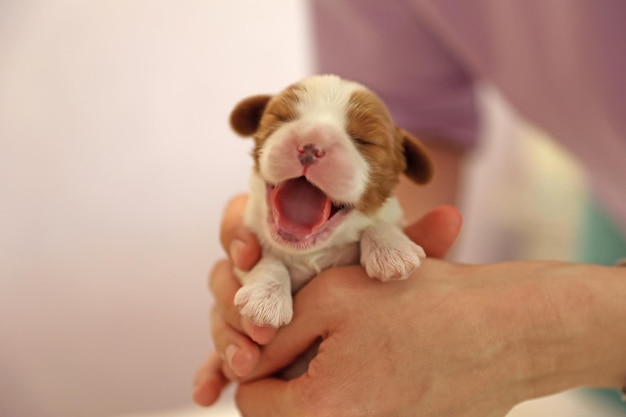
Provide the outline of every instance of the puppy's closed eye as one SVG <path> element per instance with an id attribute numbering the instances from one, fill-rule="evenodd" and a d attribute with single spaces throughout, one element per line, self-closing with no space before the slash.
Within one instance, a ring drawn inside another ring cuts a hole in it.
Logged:
<path id="1" fill-rule="evenodd" d="M 357 145 L 365 147 L 372 146 L 380 146 L 380 145 L 373 141 L 356 136 L 351 136 L 352 139 Z"/>

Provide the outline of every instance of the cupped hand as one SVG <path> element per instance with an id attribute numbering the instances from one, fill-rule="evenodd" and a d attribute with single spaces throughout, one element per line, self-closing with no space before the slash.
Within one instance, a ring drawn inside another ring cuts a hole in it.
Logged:
<path id="1" fill-rule="evenodd" d="M 409 416 L 438 417 L 442 416 L 503 417 L 520 398 L 520 388 L 516 385 L 525 365 L 509 344 L 522 337 L 524 329 L 516 328 L 516 309 L 509 311 L 507 301 L 519 299 L 513 287 L 505 285 L 506 276 L 489 276 L 487 269 L 476 266 L 462 266 L 427 258 L 417 272 L 408 280 L 389 283 L 368 279 L 361 267 L 347 267 L 325 270 L 294 297 L 294 321 L 278 331 L 273 341 L 263 347 L 258 367 L 238 386 L 237 403 L 244 417 L 267 417 L 276 415 L 276 409 L 284 416 Z M 268 377 L 287 366 L 321 338 L 318 352 L 303 375 L 289 381 Z"/>
<path id="2" fill-rule="evenodd" d="M 247 200 L 246 196 L 238 196 L 230 202 L 225 211 L 222 223 L 220 240 L 230 259 L 217 262 L 210 276 L 209 283 L 211 291 L 215 298 L 215 303 L 211 313 L 211 325 L 216 351 L 210 354 L 206 361 L 197 372 L 195 380 L 194 401 L 200 405 L 207 406 L 214 403 L 229 380 L 239 380 L 248 376 L 258 365 L 260 354 L 259 345 L 265 345 L 273 339 L 277 329 L 257 327 L 241 317 L 233 302 L 234 296 L 241 285 L 233 273 L 233 265 L 243 270 L 248 270 L 258 261 L 261 251 L 258 243 L 253 235 L 242 226 L 243 209 Z M 462 220 L 460 212 L 452 206 L 442 206 L 433 210 L 405 229 L 408 236 L 424 248 L 429 257 L 443 257 L 453 245 L 461 228 Z"/>

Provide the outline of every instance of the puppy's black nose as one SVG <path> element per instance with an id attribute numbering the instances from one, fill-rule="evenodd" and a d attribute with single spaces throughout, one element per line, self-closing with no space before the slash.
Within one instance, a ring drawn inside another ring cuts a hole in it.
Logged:
<path id="1" fill-rule="evenodd" d="M 321 158 L 325 155 L 324 151 L 313 144 L 306 144 L 298 147 L 298 158 L 303 166 L 308 166 L 314 164 L 317 160 L 317 159 Z"/>

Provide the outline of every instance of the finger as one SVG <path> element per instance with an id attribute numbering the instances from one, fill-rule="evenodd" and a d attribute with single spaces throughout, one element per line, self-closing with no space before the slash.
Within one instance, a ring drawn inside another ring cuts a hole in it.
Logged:
<path id="1" fill-rule="evenodd" d="M 242 225 L 243 223 L 243 215 L 248 197 L 244 194 L 236 196 L 229 201 L 224 209 L 220 231 L 220 241 L 225 251 L 229 251 L 230 244 L 233 239 Z"/>
<path id="2" fill-rule="evenodd" d="M 337 278 L 337 274 L 342 275 L 341 269 L 323 273 L 297 293 L 294 299 L 294 312 L 293 319 L 289 324 L 278 329 L 272 341 L 261 349 L 261 354 L 258 367 L 248 376 L 243 380 L 247 381 L 273 374 L 293 363 L 299 357 L 319 341 L 331 333 L 335 327 L 341 323 L 341 315 L 336 313 L 333 306 L 337 304 L 336 299 L 344 296 L 335 287 L 331 278 Z M 359 276 L 365 282 L 369 282 L 363 277 Z M 362 271 L 359 267 L 354 271 Z"/>
<path id="3" fill-rule="evenodd" d="M 241 286 L 240 282 L 234 274 L 232 268 L 232 263 L 227 260 L 221 260 L 215 264 L 209 278 L 209 288 L 214 298 L 214 306 L 225 321 L 232 327 L 241 332 L 245 331 L 241 325 L 241 316 L 239 311 L 234 302 L 235 295 Z"/>
<path id="4" fill-rule="evenodd" d="M 261 256 L 261 247 L 255 235 L 246 228 L 242 226 L 237 230 L 230 243 L 228 254 L 236 267 L 243 271 L 249 271 L 257 263 Z"/>
<path id="5" fill-rule="evenodd" d="M 232 264 L 226 260 L 222 260 L 215 265 L 209 277 L 209 286 L 215 300 L 214 307 L 217 311 L 212 311 L 212 314 L 218 314 L 235 330 L 248 335 L 254 341 L 262 345 L 269 343 L 272 339 L 276 331 L 276 328 L 254 326 L 252 322 L 241 316 L 239 310 L 233 302 L 236 293 L 241 286 L 239 281 L 232 272 Z"/>
<path id="6" fill-rule="evenodd" d="M 405 228 L 405 231 L 412 240 L 422 246 L 428 256 L 435 258 L 443 258 L 452 247 L 456 240 L 460 232 L 462 225 L 462 215 L 458 209 L 449 205 L 444 205 L 434 209 L 412 224 Z"/>
<path id="7" fill-rule="evenodd" d="M 277 329 L 273 327 L 263 327 L 254 325 L 251 321 L 245 318 L 242 318 L 242 327 L 247 335 L 253 340 L 260 345 L 265 345 L 269 343 L 274 337 L 276 333 Z"/>
<path id="8" fill-rule="evenodd" d="M 258 346 L 247 337 L 228 325 L 221 315 L 214 311 L 211 317 L 212 334 L 216 349 L 232 371 L 236 377 L 244 377 L 251 373 L 257 366 L 260 356 L 260 351 Z"/>
<path id="9" fill-rule="evenodd" d="M 193 399 L 198 405 L 205 406 L 209 406 L 215 403 L 223 390 L 229 382 L 221 370 L 221 360 L 216 352 L 212 352 L 209 356 L 206 361 L 196 373 L 194 383 Z"/>
<path id="10" fill-rule="evenodd" d="M 304 320 L 295 320 L 288 325 L 279 329 L 273 341 L 267 345 L 263 347 L 257 366 L 246 376 L 240 379 L 243 381 L 249 381 L 270 375 L 273 375 L 286 368 L 293 363 L 302 355 L 315 345 L 326 332 L 319 328 L 313 328 L 300 322 Z"/>
<path id="11" fill-rule="evenodd" d="M 223 248 L 231 258 L 237 267 L 245 271 L 249 270 L 259 260 L 261 253 L 261 248 L 255 236 L 243 226 L 243 215 L 248 198 L 247 195 L 238 195 L 229 201 L 224 211 L 221 224 L 220 233 L 220 241 Z"/>
<path id="12" fill-rule="evenodd" d="M 245 384 L 241 384 L 238 388 L 236 395 L 236 402 L 240 412 L 243 417 L 275 417 L 278 409 L 281 415 L 299 415 L 296 407 L 298 399 L 298 395 L 294 395 L 294 383 L 271 378 L 269 378 Z"/>

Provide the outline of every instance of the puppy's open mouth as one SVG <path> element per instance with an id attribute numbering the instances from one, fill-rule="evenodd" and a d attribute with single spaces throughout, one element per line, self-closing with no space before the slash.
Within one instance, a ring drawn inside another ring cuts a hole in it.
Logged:
<path id="1" fill-rule="evenodd" d="M 319 241 L 325 239 L 347 214 L 351 210 L 351 206 L 333 202 L 321 189 L 310 183 L 304 176 L 284 181 L 274 186 L 268 185 L 268 194 L 269 216 L 270 225 L 274 235 L 292 246 L 303 248 L 312 246 Z"/>

